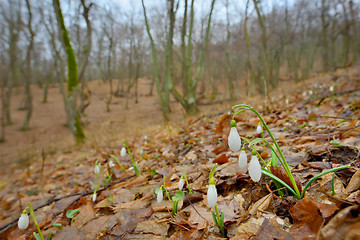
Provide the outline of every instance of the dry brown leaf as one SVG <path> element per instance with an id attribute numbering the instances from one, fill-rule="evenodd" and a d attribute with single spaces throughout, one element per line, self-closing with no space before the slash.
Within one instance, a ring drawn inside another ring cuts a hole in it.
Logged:
<path id="1" fill-rule="evenodd" d="M 325 221 L 325 219 L 333 214 L 338 208 L 334 205 L 321 203 L 312 198 L 304 198 L 297 203 L 289 210 L 294 222 L 294 224 L 290 229 L 291 234 L 297 239 L 301 239 L 306 238 L 311 239 L 318 235 L 321 227 Z"/>
<path id="2" fill-rule="evenodd" d="M 87 238 L 87 236 L 80 230 L 74 227 L 72 227 L 66 226 L 56 233 L 52 238 L 52 240 L 56 240 L 71 239 L 86 240 Z"/>
<path id="3" fill-rule="evenodd" d="M 249 211 L 249 214 L 253 215 L 257 214 L 258 216 L 268 208 L 273 198 L 273 194 L 271 193 L 267 195 L 260 199 L 252 205 Z"/>
<path id="4" fill-rule="evenodd" d="M 360 220 L 360 206 L 359 205 L 355 206 L 351 206 L 344 209 L 339 212 L 322 228 L 321 233 L 321 239 L 325 239 L 340 240 L 345 239 L 354 240 L 360 238 L 360 228 L 359 224 Z"/>
<path id="5" fill-rule="evenodd" d="M 79 214 L 75 216 L 74 221 L 72 226 L 79 228 L 79 229 L 94 218 L 95 214 L 94 210 L 90 202 L 80 209 Z"/>
<path id="6" fill-rule="evenodd" d="M 359 189 L 360 185 L 360 169 L 358 169 L 355 173 L 350 180 L 350 181 L 345 190 L 349 193 L 357 189 Z"/>
<path id="7" fill-rule="evenodd" d="M 189 225 L 199 230 L 207 227 L 209 223 L 214 224 L 210 210 L 206 208 L 198 206 L 194 206 L 190 208 L 190 216 L 188 220 Z M 196 210 L 194 209 L 195 207 L 196 209 Z"/>
<path id="8" fill-rule="evenodd" d="M 293 187 L 292 183 L 291 183 L 290 179 L 286 173 L 283 167 L 274 166 L 270 166 L 271 173 L 283 181 L 291 187 Z M 302 192 L 302 186 L 299 180 L 294 177 L 294 179 L 300 193 Z"/>
<path id="9" fill-rule="evenodd" d="M 122 209 L 117 212 L 112 218 L 116 219 L 118 225 L 115 226 L 112 230 L 111 234 L 118 236 L 120 236 L 126 233 L 132 232 L 136 227 L 138 223 L 145 220 L 145 218 L 149 217 L 152 213 L 153 212 L 151 207 L 147 208 L 139 209 Z"/>
<path id="10" fill-rule="evenodd" d="M 225 153 L 222 154 L 217 156 L 213 161 L 213 163 L 224 164 L 224 163 L 228 163 L 229 161 L 229 160 Z"/>
<path id="11" fill-rule="evenodd" d="M 167 236 L 170 225 L 168 222 L 157 222 L 152 220 L 148 220 L 146 221 L 140 222 L 137 226 L 134 231 L 135 235 L 137 233 L 147 234 L 158 235 Z"/>
<path id="12" fill-rule="evenodd" d="M 280 227 L 278 223 L 275 219 L 268 219 L 266 218 L 261 225 L 256 235 L 251 239 L 258 240 L 268 239 L 287 240 L 294 240 L 290 233 L 287 232 Z"/>

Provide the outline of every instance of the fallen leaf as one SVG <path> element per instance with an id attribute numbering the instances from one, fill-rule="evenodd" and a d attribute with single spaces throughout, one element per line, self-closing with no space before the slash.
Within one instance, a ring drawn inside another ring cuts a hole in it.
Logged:
<path id="1" fill-rule="evenodd" d="M 350 180 L 350 181 L 345 190 L 349 193 L 357 189 L 359 189 L 360 185 L 360 169 L 358 169 L 355 173 Z"/>
<path id="2" fill-rule="evenodd" d="M 229 161 L 229 160 L 225 153 L 222 154 L 217 156 L 213 161 L 213 163 L 224 164 L 224 163 L 228 163 Z"/>
<path id="3" fill-rule="evenodd" d="M 271 193 L 267 195 L 260 199 L 252 205 L 249 211 L 249 214 L 253 215 L 257 214 L 258 216 L 268 208 L 273 198 L 273 194 Z"/>
<path id="4" fill-rule="evenodd" d="M 287 232 L 281 228 L 275 219 L 268 219 L 266 218 L 261 225 L 256 235 L 251 239 L 258 240 L 268 239 L 285 240 L 294 240 L 290 233 Z"/>
<path id="5" fill-rule="evenodd" d="M 289 229 L 294 238 L 299 239 L 307 238 L 309 239 L 313 238 L 318 235 L 321 227 L 325 221 L 325 219 L 333 214 L 338 208 L 334 205 L 321 203 L 312 198 L 304 198 L 297 203 L 289 210 L 295 224 Z"/>
<path id="6" fill-rule="evenodd" d="M 359 224 L 360 220 L 360 206 L 358 205 L 356 206 L 351 206 L 344 209 L 337 213 L 322 229 L 320 233 L 321 239 L 330 239 L 334 240 L 351 239 L 360 239 L 360 228 Z"/>
<path id="7" fill-rule="evenodd" d="M 71 239 L 84 240 L 88 239 L 86 235 L 80 230 L 74 227 L 66 226 L 56 233 L 52 238 L 52 240 L 56 240 Z"/>
<path id="8" fill-rule="evenodd" d="M 170 226 L 168 222 L 162 222 L 158 223 L 158 222 L 151 220 L 147 220 L 149 221 L 144 221 L 139 223 L 135 229 L 134 232 L 135 234 L 138 233 L 148 234 L 157 235 L 167 236 L 168 235 L 168 231 Z"/>
<path id="9" fill-rule="evenodd" d="M 290 179 L 287 174 L 283 167 L 274 166 L 270 166 L 270 170 L 272 173 L 272 174 L 276 176 L 287 184 L 291 187 L 293 188 L 293 186 L 290 180 Z M 302 192 L 302 186 L 299 180 L 295 178 L 295 176 L 294 175 L 294 179 L 300 193 Z"/>

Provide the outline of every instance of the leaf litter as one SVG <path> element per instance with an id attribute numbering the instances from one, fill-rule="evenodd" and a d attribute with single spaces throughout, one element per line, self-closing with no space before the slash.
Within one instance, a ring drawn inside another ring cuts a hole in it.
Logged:
<path id="1" fill-rule="evenodd" d="M 313 183 L 306 193 L 305 198 L 298 201 L 284 189 L 285 195 L 281 197 L 269 178 L 263 176 L 259 183 L 252 182 L 247 173 L 241 170 L 237 164 L 238 153 L 232 153 L 227 145 L 231 116 L 227 111 L 191 119 L 182 128 L 168 127 L 144 138 L 138 137 L 128 140 L 129 147 L 141 170 L 141 176 L 136 177 L 131 169 L 130 157 L 121 158 L 120 153 L 122 145 L 67 152 L 57 152 L 48 155 L 43 167 L 37 162 L 25 171 L 17 169 L 9 176 L 3 176 L 1 180 L 0 239 L 34 239 L 35 224 L 30 219 L 30 227 L 23 232 L 16 228 L 17 219 L 28 202 L 32 202 L 38 222 L 46 238 L 52 231 L 53 239 L 222 239 L 219 230 L 212 220 L 210 209 L 207 205 L 206 196 L 209 173 L 215 162 L 219 164 L 215 174 L 219 209 L 224 211 L 224 220 L 228 239 L 360 239 L 360 169 L 359 152 L 360 134 L 360 91 L 350 91 L 359 88 L 359 73 L 343 70 L 323 76 L 317 87 L 308 85 L 315 94 L 305 99 L 299 89 L 293 89 L 290 95 L 274 94 L 269 105 L 258 99 L 252 106 L 260 111 L 284 151 L 285 156 L 292 168 L 299 190 L 312 177 L 328 169 L 351 163 L 351 168 L 334 173 L 334 195 L 332 191 L 332 174 L 324 175 Z M 171 212 L 171 203 L 166 200 L 157 204 L 155 189 L 164 183 L 173 197 L 183 170 L 185 171 L 193 194 L 186 193 L 185 198 L 179 202 L 179 212 L 175 217 Z M 255 136 L 258 119 L 249 113 L 236 115 L 237 127 L 242 137 L 251 138 Z M 96 202 L 92 201 L 93 188 L 90 182 L 97 183 L 93 169 L 96 159 L 102 167 Z M 117 157 L 125 171 L 117 165 L 113 168 L 107 167 L 112 155 Z M 272 153 L 264 146 L 259 146 L 259 151 L 266 162 Z M 273 173 L 285 182 L 289 182 L 287 175 L 277 167 Z M 71 209 L 80 211 L 71 222 L 66 216 L 66 212 Z M 326 89 L 333 84 L 337 85 L 338 92 L 331 93 Z M 106 171 L 113 176 L 107 183 Z M 287 97 L 290 103 L 285 103 Z"/>

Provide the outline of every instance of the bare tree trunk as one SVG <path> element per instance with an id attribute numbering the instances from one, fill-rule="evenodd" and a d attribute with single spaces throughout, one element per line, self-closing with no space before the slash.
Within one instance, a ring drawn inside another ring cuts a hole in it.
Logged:
<path id="1" fill-rule="evenodd" d="M 90 3 L 87 7 L 85 1 L 86 0 L 81 0 L 81 3 L 83 7 L 83 12 L 82 14 L 85 20 L 87 28 L 87 40 L 86 45 L 82 47 L 83 50 L 82 55 L 83 55 L 80 68 L 79 80 L 81 88 L 80 94 L 81 98 L 81 110 L 83 114 L 83 112 L 88 104 L 86 100 L 88 95 L 86 89 L 86 84 L 84 76 L 85 71 L 88 64 L 89 57 L 91 52 L 92 44 L 92 26 L 89 17 L 89 13 L 90 9 L 93 5 L 93 3 Z"/>
<path id="2" fill-rule="evenodd" d="M 30 87 L 32 79 L 31 55 L 33 48 L 33 43 L 35 35 L 35 34 L 32 28 L 32 19 L 31 6 L 29 0 L 26 0 L 26 3 L 28 11 L 29 16 L 28 23 L 28 29 L 30 34 L 29 43 L 27 50 L 26 57 L 26 67 L 25 82 L 26 100 L 27 104 L 26 108 L 27 110 L 25 119 L 23 125 L 22 130 L 27 131 L 25 130 L 29 130 L 30 120 L 32 113 L 32 107 L 33 109 L 32 102 L 32 95 Z"/>
<path id="3" fill-rule="evenodd" d="M 235 97 L 234 96 L 234 92 L 233 75 L 231 67 L 230 52 L 230 42 L 231 38 L 230 27 L 229 10 L 228 8 L 229 2 L 230 1 L 226 0 L 226 4 L 225 2 L 226 8 L 226 22 L 227 20 L 226 29 L 227 33 L 226 52 L 225 50 L 226 58 L 226 68 L 228 84 L 230 99 L 232 101 L 234 101 Z"/>
<path id="4" fill-rule="evenodd" d="M 76 94 L 78 85 L 78 81 L 77 66 L 76 57 L 73 49 L 71 45 L 67 30 L 64 24 L 64 20 L 62 14 L 60 5 L 59 0 L 53 0 L 53 4 L 58 23 L 59 29 L 63 37 L 63 41 L 67 56 L 68 70 L 67 99 L 66 108 L 69 115 L 69 126 L 77 142 L 80 143 L 84 141 L 86 137 L 80 120 L 80 115 L 76 106 Z"/>

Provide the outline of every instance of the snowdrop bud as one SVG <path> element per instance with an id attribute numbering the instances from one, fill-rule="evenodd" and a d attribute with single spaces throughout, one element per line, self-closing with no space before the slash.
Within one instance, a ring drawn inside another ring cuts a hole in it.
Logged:
<path id="1" fill-rule="evenodd" d="M 213 182 L 213 184 L 211 184 L 208 186 L 207 197 L 208 206 L 212 208 L 217 204 L 217 192 L 215 184 L 215 182 L 212 178 Z"/>
<path id="2" fill-rule="evenodd" d="M 97 176 L 100 172 L 100 165 L 98 164 L 96 164 L 94 170 L 94 172 Z"/>
<path id="3" fill-rule="evenodd" d="M 185 181 L 183 177 L 181 177 L 179 181 L 179 190 L 181 191 L 183 189 L 184 183 Z"/>
<path id="4" fill-rule="evenodd" d="M 94 192 L 92 197 L 92 201 L 95 202 L 97 198 L 97 196 L 96 192 Z"/>
<path id="5" fill-rule="evenodd" d="M 238 162 L 241 170 L 245 170 L 247 166 L 247 156 L 245 151 L 244 148 L 243 148 L 240 153 Z"/>
<path id="6" fill-rule="evenodd" d="M 24 210 L 21 215 L 18 221 L 18 227 L 20 230 L 24 230 L 28 228 L 29 224 L 29 218 L 27 214 L 27 212 L 28 211 Z"/>
<path id="7" fill-rule="evenodd" d="M 249 174 L 251 178 L 254 182 L 258 182 L 260 180 L 261 176 L 261 168 L 260 164 L 256 155 L 253 155 L 249 164 L 249 169 L 248 167 Z"/>
<path id="8" fill-rule="evenodd" d="M 258 125 L 256 130 L 257 134 L 261 134 L 263 131 L 261 124 Z"/>
<path id="9" fill-rule="evenodd" d="M 236 127 L 236 123 L 235 120 L 232 120 L 231 123 L 231 129 L 228 138 L 228 144 L 230 149 L 234 152 L 236 152 L 240 150 L 241 148 L 241 139 L 238 132 Z"/>
<path id="10" fill-rule="evenodd" d="M 109 167 L 112 168 L 115 166 L 115 165 L 111 159 L 109 162 Z"/>
<path id="11" fill-rule="evenodd" d="M 126 148 L 123 146 L 121 150 L 121 157 L 125 157 L 126 155 Z"/>
<path id="12" fill-rule="evenodd" d="M 333 85 L 329 87 L 329 91 L 332 92 L 334 91 L 334 86 Z"/>
<path id="13" fill-rule="evenodd" d="M 160 203 L 162 202 L 163 198 L 163 191 L 161 186 L 159 190 L 158 189 L 157 198 L 157 202 Z"/>
<path id="14" fill-rule="evenodd" d="M 288 98 L 286 98 L 285 102 L 288 106 L 289 102 Z"/>
<path id="15" fill-rule="evenodd" d="M 311 90 L 309 90 L 309 94 L 310 96 L 313 95 L 313 91 Z"/>

